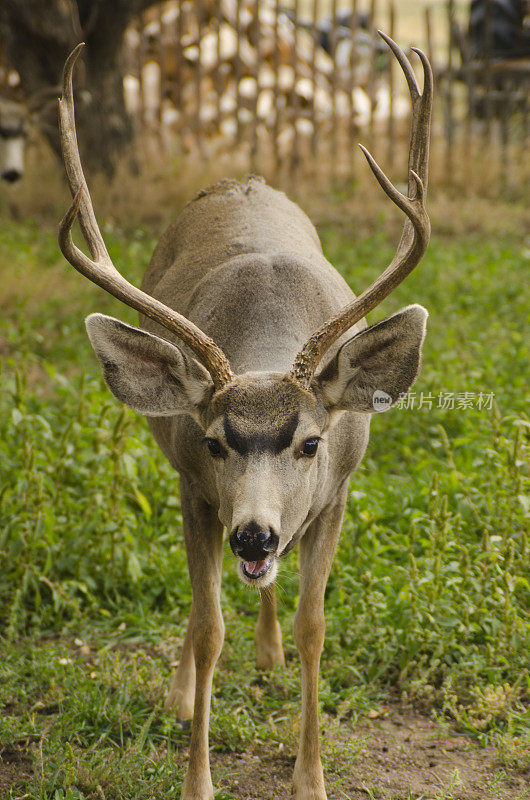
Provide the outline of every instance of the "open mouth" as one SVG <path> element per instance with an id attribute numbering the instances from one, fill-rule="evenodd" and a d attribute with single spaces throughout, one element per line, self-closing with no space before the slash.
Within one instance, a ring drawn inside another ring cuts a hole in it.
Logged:
<path id="1" fill-rule="evenodd" d="M 242 570 L 244 574 L 248 579 L 255 580 L 264 576 L 268 572 L 272 565 L 274 559 L 270 558 L 269 559 L 258 561 L 242 561 Z"/>

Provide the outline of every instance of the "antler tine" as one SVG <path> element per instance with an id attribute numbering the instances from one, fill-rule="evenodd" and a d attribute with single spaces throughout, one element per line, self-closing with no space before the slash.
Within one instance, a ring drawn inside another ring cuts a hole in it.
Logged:
<path id="1" fill-rule="evenodd" d="M 78 146 L 75 122 L 73 91 L 73 70 L 79 56 L 85 45 L 82 41 L 74 49 L 68 57 L 63 70 L 62 96 L 59 100 L 59 117 L 62 145 L 63 159 L 72 196 L 80 195 L 77 204 L 80 224 L 83 234 L 93 258 L 102 262 L 110 269 L 114 269 L 96 220 L 81 162 Z M 72 226 L 75 219 L 75 214 L 71 222 Z"/>
<path id="2" fill-rule="evenodd" d="M 90 280 L 121 301 L 157 322 L 180 338 L 194 353 L 211 374 L 216 389 L 222 388 L 234 378 L 228 360 L 223 352 L 203 331 L 177 312 L 129 283 L 118 271 L 110 258 L 97 222 L 81 162 L 76 134 L 72 79 L 73 69 L 84 44 L 80 43 L 72 52 L 66 61 L 63 73 L 63 91 L 59 103 L 59 118 L 64 162 L 73 201 L 59 228 L 59 243 L 62 253 L 72 266 Z M 72 228 L 77 216 L 93 260 L 89 259 L 72 241 Z"/>
<path id="3" fill-rule="evenodd" d="M 408 167 L 408 196 L 402 195 L 390 181 L 366 148 L 361 148 L 378 182 L 387 195 L 406 215 L 402 235 L 394 257 L 389 265 L 372 285 L 313 334 L 296 357 L 291 373 L 292 377 L 303 386 L 308 387 L 315 371 L 324 354 L 335 341 L 357 322 L 382 302 L 417 265 L 425 252 L 430 238 L 430 223 L 425 206 L 428 166 L 430 126 L 432 108 L 433 88 L 432 71 L 427 57 L 419 50 L 413 48 L 421 60 L 424 74 L 423 92 L 420 93 L 411 65 L 404 52 L 390 37 L 380 31 L 380 35 L 392 51 L 400 65 L 407 81 L 412 105 L 412 115 Z"/>
<path id="4" fill-rule="evenodd" d="M 419 88 L 416 79 L 413 69 L 408 59 L 402 49 L 386 34 L 382 30 L 377 30 L 378 34 L 385 42 L 396 58 L 401 67 L 406 79 L 411 97 L 415 100 L 420 96 Z"/>

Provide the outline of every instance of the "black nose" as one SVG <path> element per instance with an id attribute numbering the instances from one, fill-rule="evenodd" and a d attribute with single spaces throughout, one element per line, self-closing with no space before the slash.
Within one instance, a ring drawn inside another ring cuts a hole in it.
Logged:
<path id="1" fill-rule="evenodd" d="M 8 183 L 12 183 L 17 181 L 22 177 L 22 173 L 15 169 L 9 169 L 4 171 L 1 176 L 3 180 L 7 181 Z"/>
<path id="2" fill-rule="evenodd" d="M 273 553 L 277 550 L 279 539 L 278 535 L 270 528 L 264 529 L 253 520 L 243 526 L 236 526 L 229 538 L 231 548 L 234 554 L 246 561 L 258 561 L 265 560 Z"/>

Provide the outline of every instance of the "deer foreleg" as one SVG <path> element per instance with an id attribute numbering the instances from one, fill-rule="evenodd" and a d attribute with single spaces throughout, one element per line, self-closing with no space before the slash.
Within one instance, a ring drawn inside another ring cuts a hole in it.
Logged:
<path id="1" fill-rule="evenodd" d="M 193 603 L 191 610 L 179 664 L 174 673 L 170 687 L 164 703 L 164 712 L 174 708 L 177 717 L 181 720 L 187 720 L 193 717 L 195 689 L 195 663 L 193 651 L 193 629 L 192 625 L 193 613 Z"/>
<path id="2" fill-rule="evenodd" d="M 280 626 L 277 619 L 276 610 L 277 605 L 274 584 L 261 591 L 260 605 L 258 618 L 254 637 L 256 648 L 257 666 L 261 669 L 271 669 L 278 664 L 285 665 L 285 660 L 282 645 L 282 635 Z"/>
<path id="3" fill-rule="evenodd" d="M 185 537 L 193 600 L 190 621 L 192 645 L 195 665 L 195 694 L 188 769 L 182 787 L 182 800 L 213 800 L 213 787 L 210 775 L 208 733 L 213 672 L 222 646 L 224 635 L 224 626 L 219 602 L 223 543 L 222 529 L 214 509 L 196 498 L 185 483 L 181 480 L 181 495 Z"/>
<path id="4" fill-rule="evenodd" d="M 302 674 L 302 711 L 300 740 L 293 778 L 293 794 L 297 800 L 327 800 L 320 754 L 318 699 L 318 678 L 320 657 L 325 637 L 324 594 L 341 526 L 347 487 L 342 488 L 338 502 L 325 511 L 310 526 L 300 543 L 300 598 L 294 622 L 295 642 L 300 655 Z"/>

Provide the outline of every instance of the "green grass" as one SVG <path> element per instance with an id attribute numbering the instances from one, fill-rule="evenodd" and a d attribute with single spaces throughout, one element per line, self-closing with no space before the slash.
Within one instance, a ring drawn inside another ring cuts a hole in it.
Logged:
<path id="1" fill-rule="evenodd" d="M 0 349 L 3 361 L 0 396 L 0 621 L 3 632 L 0 656 L 0 745 L 34 742 L 35 777 L 7 793 L 6 797 L 79 798 L 177 797 L 190 733 L 161 710 L 174 646 L 181 642 L 191 599 L 180 527 L 178 480 L 152 442 L 144 420 L 121 408 L 104 386 L 84 332 L 82 315 L 98 309 L 135 323 L 135 316 L 62 265 L 53 235 L 33 225 L 11 223 L 0 226 L 0 261 L 9 313 L 2 315 Z M 322 708 L 338 720 L 354 720 L 380 698 L 397 694 L 482 740 L 496 742 L 506 765 L 530 763 L 530 563 L 528 481 L 529 422 L 526 413 L 528 296 L 522 279 L 530 257 L 521 239 L 476 237 L 434 240 L 422 265 L 374 315 L 374 320 L 409 302 L 425 303 L 431 313 L 421 376 L 414 390 L 415 409 L 397 408 L 373 421 L 370 449 L 352 481 L 341 541 L 327 589 L 327 634 L 321 669 Z M 299 720 L 300 675 L 290 627 L 297 599 L 296 554 L 282 567 L 277 585 L 289 670 L 260 675 L 254 664 L 252 637 L 258 598 L 237 579 L 232 557 L 227 551 L 222 591 L 227 640 L 216 672 L 211 731 L 211 748 L 238 750 L 261 743 L 294 750 L 293 720 Z M 356 243 L 342 226 L 328 224 L 321 232 L 326 253 L 358 292 L 392 256 L 392 244 L 379 234 Z M 149 259 L 154 241 L 140 233 L 128 240 L 117 229 L 105 231 L 113 257 L 136 282 Z M 325 769 L 338 772 L 356 757 L 358 744 L 340 748 L 324 736 Z M 439 398 L 454 395 L 454 409 L 438 407 Z M 481 391 L 487 407 L 477 408 Z"/>

